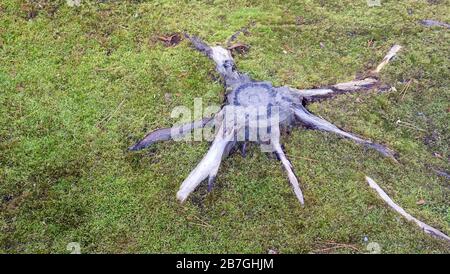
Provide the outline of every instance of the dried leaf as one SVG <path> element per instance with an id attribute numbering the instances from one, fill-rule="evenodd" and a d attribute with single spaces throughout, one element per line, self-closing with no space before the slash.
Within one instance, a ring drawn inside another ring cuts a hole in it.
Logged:
<path id="1" fill-rule="evenodd" d="M 236 52 L 240 54 L 246 54 L 250 48 L 251 47 L 245 44 L 240 43 L 236 43 L 231 45 L 227 48 L 233 53 Z"/>
<path id="2" fill-rule="evenodd" d="M 423 205 L 427 202 L 425 200 L 421 199 L 415 203 L 418 205 Z"/>
<path id="3" fill-rule="evenodd" d="M 164 43 L 166 47 L 169 47 L 174 46 L 178 44 L 182 41 L 182 37 L 179 33 L 175 33 L 167 36 L 159 36 L 158 39 Z"/>

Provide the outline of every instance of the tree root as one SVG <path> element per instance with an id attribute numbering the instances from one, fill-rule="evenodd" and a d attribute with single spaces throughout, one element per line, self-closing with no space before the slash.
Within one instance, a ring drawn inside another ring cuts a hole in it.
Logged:
<path id="1" fill-rule="evenodd" d="M 312 89 L 297 89 L 285 86 L 280 89 L 287 89 L 295 95 L 304 97 L 308 103 L 318 101 L 325 99 L 331 98 L 337 95 L 352 92 L 356 92 L 378 88 L 388 89 L 391 87 L 385 86 L 383 87 L 378 75 L 384 66 L 385 66 L 395 57 L 402 47 L 398 45 L 394 45 L 389 51 L 383 59 L 381 63 L 373 70 L 366 74 L 370 76 L 368 76 L 362 79 L 356 79 L 352 81 L 348 82 L 338 83 L 334 85 L 330 86 L 321 87 Z"/>
<path id="2" fill-rule="evenodd" d="M 129 150 L 137 150 L 142 149 L 156 142 L 170 140 L 184 135 L 196 128 L 203 128 L 213 119 L 217 131 L 216 136 L 209 150 L 197 166 L 182 183 L 177 195 L 179 201 L 184 202 L 187 198 L 203 180 L 208 179 L 208 190 L 212 189 L 222 158 L 227 157 L 231 150 L 241 141 L 242 154 L 245 155 L 245 142 L 257 142 L 263 147 L 269 147 L 281 162 L 287 174 L 290 183 L 299 202 L 303 205 L 304 199 L 299 182 L 288 159 L 283 151 L 280 141 L 280 127 L 286 128 L 295 125 L 295 120 L 310 128 L 333 133 L 349 139 L 369 148 L 375 149 L 383 155 L 395 160 L 394 152 L 388 148 L 353 134 L 346 132 L 329 122 L 309 112 L 306 107 L 306 103 L 333 97 L 339 94 L 371 89 L 382 85 L 378 75 L 382 68 L 392 60 L 401 48 L 398 44 L 393 46 L 377 67 L 373 70 L 367 73 L 367 77 L 333 85 L 333 86 L 302 90 L 283 86 L 274 88 L 270 82 L 252 80 L 248 75 L 238 71 L 230 51 L 220 46 L 210 46 L 197 37 L 185 34 L 186 38 L 190 40 L 195 49 L 207 56 L 215 63 L 217 71 L 224 81 L 225 87 L 227 92 L 224 105 L 214 118 L 209 118 L 175 127 L 156 130 L 148 134 L 143 140 L 132 146 Z M 256 140 L 247 137 L 250 128 L 255 128 L 255 122 L 258 129 L 263 125 L 264 130 L 271 133 L 269 140 L 262 140 L 259 130 Z M 244 123 L 233 121 L 232 125 L 224 121 L 228 114 L 245 117 Z M 270 116 L 252 115 L 251 109 L 264 106 Z M 268 121 L 274 121 L 274 117 L 279 118 L 276 125 L 268 125 Z M 244 136 L 244 140 L 236 140 L 242 135 Z M 277 111 L 273 111 L 272 106 L 276 106 Z"/>
<path id="3" fill-rule="evenodd" d="M 382 200 L 384 200 L 390 207 L 409 221 L 413 222 L 422 229 L 425 233 L 429 234 L 434 237 L 445 240 L 450 243 L 450 237 L 438 230 L 419 220 L 414 217 L 408 213 L 402 208 L 393 201 L 379 186 L 374 180 L 366 176 L 366 180 L 371 188 L 375 190 Z"/>

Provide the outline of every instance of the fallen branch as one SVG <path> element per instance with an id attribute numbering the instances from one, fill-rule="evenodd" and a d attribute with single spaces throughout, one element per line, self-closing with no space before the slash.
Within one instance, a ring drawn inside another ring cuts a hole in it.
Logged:
<path id="1" fill-rule="evenodd" d="M 366 180 L 371 188 L 375 189 L 380 197 L 393 209 L 398 213 L 404 217 L 409 221 L 412 221 L 418 225 L 424 232 L 433 236 L 450 242 L 450 237 L 438 230 L 428 225 L 417 219 L 408 213 L 402 208 L 393 201 L 379 186 L 374 180 L 366 176 Z"/>

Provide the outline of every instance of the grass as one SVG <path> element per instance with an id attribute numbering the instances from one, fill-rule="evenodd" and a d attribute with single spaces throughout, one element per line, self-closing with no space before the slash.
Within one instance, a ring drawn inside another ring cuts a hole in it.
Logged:
<path id="1" fill-rule="evenodd" d="M 282 253 L 365 252 L 368 241 L 380 243 L 382 253 L 449 253 L 448 245 L 427 235 L 391 211 L 365 183 L 364 175 L 372 176 L 407 212 L 450 234 L 449 183 L 431 169 L 449 170 L 449 33 L 447 29 L 422 27 L 417 21 L 424 18 L 450 22 L 448 1 L 405 1 L 381 0 L 382 6 L 370 8 L 362 1 L 241 1 L 234 3 L 219 1 L 83 1 L 81 6 L 72 8 L 63 1 L 22 1 L 4 0 L 0 5 L 0 253 L 67 253 L 68 242 L 80 242 L 82 253 L 202 253 L 266 253 L 270 248 Z M 202 97 L 205 105 L 221 103 L 224 93 L 211 62 L 190 48 L 186 40 L 173 47 L 165 47 L 157 36 L 183 31 L 199 35 L 211 43 L 224 41 L 231 34 L 252 22 L 251 35 L 239 37 L 239 41 L 251 45 L 249 54 L 235 57 L 238 67 L 255 78 L 300 88 L 325 85 L 353 79 L 354 75 L 374 66 L 395 42 L 405 46 L 400 56 L 383 71 L 382 80 L 396 87 L 397 91 L 346 95 L 323 103 L 311 105 L 310 109 L 346 129 L 385 144 L 400 153 L 400 163 L 396 164 L 351 142 L 326 133 L 297 130 L 282 139 L 304 188 L 306 207 L 300 207 L 278 162 L 268 158 L 256 147 L 251 148 L 246 159 L 235 153 L 221 165 L 216 188 L 209 195 L 203 186 L 182 206 L 174 198 L 179 185 L 207 150 L 208 143 L 163 143 L 141 153 L 128 153 L 127 148 L 150 130 L 177 122 L 169 114 L 178 105 L 193 106 L 194 97 Z M 424 130 L 411 129 L 394 123 L 400 119 Z M 327 250 L 331 241 L 356 248 L 341 246 Z M 425 205 L 416 204 L 423 198 Z"/>

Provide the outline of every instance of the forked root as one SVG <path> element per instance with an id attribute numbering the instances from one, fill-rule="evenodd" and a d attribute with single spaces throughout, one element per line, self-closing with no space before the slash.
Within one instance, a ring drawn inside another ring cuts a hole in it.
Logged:
<path id="1" fill-rule="evenodd" d="M 209 186 L 214 179 L 218 171 L 222 158 L 226 152 L 227 145 L 233 140 L 235 131 L 234 128 L 230 129 L 227 129 L 222 125 L 217 134 L 210 148 L 207 153 L 194 170 L 192 170 L 188 177 L 184 181 L 181 185 L 179 190 L 177 193 L 177 199 L 182 203 L 186 200 L 188 196 L 192 193 L 199 184 L 208 177 L 209 179 Z"/>
<path id="2" fill-rule="evenodd" d="M 281 87 L 286 88 L 292 93 L 298 96 L 301 96 L 307 100 L 307 101 L 312 102 L 324 99 L 333 97 L 340 94 L 351 92 L 356 92 L 364 90 L 368 90 L 373 88 L 382 86 L 380 80 L 378 79 L 378 75 L 382 68 L 386 65 L 395 57 L 402 47 L 399 45 L 394 45 L 389 51 L 383 59 L 381 63 L 373 70 L 367 74 L 371 75 L 362 79 L 356 79 L 352 81 L 348 82 L 340 83 L 330 86 L 321 87 L 312 89 L 296 89 L 288 87 Z"/>
<path id="3" fill-rule="evenodd" d="M 203 41 L 198 37 L 189 34 L 185 34 L 185 37 L 190 40 L 196 50 L 202 53 L 208 57 L 215 62 L 216 66 L 216 70 L 221 76 L 225 83 L 225 87 L 232 87 L 235 85 L 250 81 L 250 79 L 247 75 L 239 73 L 239 72 L 236 68 L 235 63 L 229 50 L 223 47 L 219 46 L 210 46 Z"/>
<path id="4" fill-rule="evenodd" d="M 404 217 L 409 221 L 413 222 L 418 226 L 426 233 L 431 235 L 434 237 L 442 239 L 450 243 L 450 237 L 438 230 L 419 220 L 414 217 L 408 213 L 402 208 L 393 201 L 379 186 L 374 180 L 366 176 L 366 180 L 371 188 L 375 189 L 378 194 L 391 208 Z"/>

